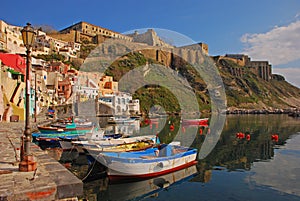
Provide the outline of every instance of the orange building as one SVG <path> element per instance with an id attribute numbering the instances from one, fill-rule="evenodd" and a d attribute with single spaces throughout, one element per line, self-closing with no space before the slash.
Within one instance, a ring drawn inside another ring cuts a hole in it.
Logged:
<path id="1" fill-rule="evenodd" d="M 62 103 L 66 101 L 70 98 L 72 91 L 72 86 L 70 81 L 69 78 L 66 78 L 62 81 L 58 81 L 58 96 L 61 102 Z"/>
<path id="2" fill-rule="evenodd" d="M 99 95 L 102 96 L 109 94 L 113 94 L 117 92 L 118 92 L 118 82 L 113 81 L 113 77 L 111 76 L 103 76 L 100 80 L 98 84 L 99 88 Z"/>

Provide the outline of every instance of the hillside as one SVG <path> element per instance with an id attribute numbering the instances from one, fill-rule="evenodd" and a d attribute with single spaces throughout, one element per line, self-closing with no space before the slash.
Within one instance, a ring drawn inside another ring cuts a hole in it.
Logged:
<path id="1" fill-rule="evenodd" d="M 220 60 L 217 64 L 220 70 L 221 75 L 226 89 L 227 101 L 227 106 L 233 108 L 258 109 L 282 109 L 300 106 L 300 89 L 292 85 L 285 81 L 283 77 L 279 75 L 273 75 L 271 81 L 266 81 L 258 77 L 254 73 L 253 74 L 249 68 L 240 66 L 228 60 Z M 228 67 L 238 68 L 242 68 L 244 72 L 242 76 L 232 76 L 228 70 Z"/>
<path id="2" fill-rule="evenodd" d="M 258 77 L 247 68 L 240 66 L 229 60 L 224 59 L 222 60 L 217 60 L 216 63 L 223 81 L 226 92 L 227 100 L 227 107 L 231 109 L 284 109 L 294 107 L 300 107 L 300 89 L 286 82 L 282 76 L 277 75 L 273 75 L 274 78 L 269 81 L 266 81 Z M 147 112 L 154 105 L 160 105 L 164 107 L 167 112 L 180 112 L 180 108 L 176 99 L 172 93 L 163 87 L 156 86 L 152 87 L 147 86 L 139 89 L 133 96 L 141 100 L 141 107 L 143 112 Z M 171 65 L 171 69 L 176 69 L 180 75 L 184 77 L 189 83 L 197 97 L 198 102 L 200 106 L 200 111 L 208 111 L 210 108 L 210 100 L 206 84 L 200 76 L 190 65 L 183 61 L 174 60 Z M 112 75 L 117 82 L 123 75 L 137 67 L 150 63 L 151 64 L 155 63 L 159 64 L 159 62 L 153 60 L 140 53 L 129 53 L 128 55 L 124 56 L 113 63 L 106 72 L 107 75 Z M 227 67 L 239 68 L 243 68 L 243 76 L 232 76 Z"/>

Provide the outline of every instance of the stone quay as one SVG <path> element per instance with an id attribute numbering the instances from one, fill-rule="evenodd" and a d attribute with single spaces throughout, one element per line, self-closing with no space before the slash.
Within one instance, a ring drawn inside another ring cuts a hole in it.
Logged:
<path id="1" fill-rule="evenodd" d="M 0 201 L 9 200 L 66 200 L 77 200 L 77 197 L 83 194 L 83 182 L 75 176 L 62 165 L 33 143 L 31 143 L 31 152 L 37 163 L 37 170 L 30 172 L 19 172 L 21 137 L 24 130 L 24 122 L 0 122 L 0 197 Z M 37 126 L 33 124 L 32 127 Z"/>

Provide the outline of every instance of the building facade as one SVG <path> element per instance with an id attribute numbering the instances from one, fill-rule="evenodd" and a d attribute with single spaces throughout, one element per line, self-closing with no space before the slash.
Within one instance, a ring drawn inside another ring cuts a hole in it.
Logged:
<path id="1" fill-rule="evenodd" d="M 114 94 L 118 92 L 118 82 L 113 81 L 113 77 L 111 76 L 104 76 L 99 80 L 98 84 L 99 88 L 99 95 L 100 97 L 103 96 L 110 94 Z"/>
<path id="2" fill-rule="evenodd" d="M 21 35 L 21 31 L 22 27 L 21 27 L 10 25 L 1 20 L 0 21 L 0 50 L 2 50 L 2 51 L 14 54 L 25 54 L 26 50 L 26 49 L 23 44 L 22 36 Z"/>
<path id="3" fill-rule="evenodd" d="M 55 53 L 64 55 L 67 59 L 72 58 L 76 58 L 79 52 L 80 52 L 81 44 L 74 42 L 69 42 L 57 39 L 47 35 L 47 34 L 41 31 L 38 31 L 37 34 L 36 40 L 34 44 L 32 49 L 33 51 L 33 55 L 44 54 L 48 54 Z"/>
<path id="4" fill-rule="evenodd" d="M 64 29 L 59 32 L 62 34 L 66 34 L 71 32 L 72 31 L 76 31 L 82 34 L 93 37 L 99 35 L 100 35 L 107 38 L 113 38 L 125 40 L 130 41 L 132 41 L 132 38 L 130 37 L 119 33 L 102 27 L 98 26 L 85 22 L 83 22 L 81 21 Z"/>
<path id="5" fill-rule="evenodd" d="M 248 67 L 254 74 L 255 74 L 262 79 L 269 81 L 271 78 L 272 80 L 272 65 L 267 61 L 251 61 L 251 59 L 248 55 L 240 54 L 227 54 L 224 56 L 231 59 L 235 59 L 237 61 L 236 63 L 240 64 L 241 62 L 242 66 Z"/>
<path id="6" fill-rule="evenodd" d="M 125 115 L 127 116 L 131 114 L 140 114 L 139 105 L 139 100 L 132 100 L 132 95 L 128 93 L 123 92 L 119 92 L 115 94 L 106 94 L 103 96 L 99 97 L 98 104 L 99 102 L 99 109 L 100 113 L 114 115 L 121 115 L 119 116 Z"/>

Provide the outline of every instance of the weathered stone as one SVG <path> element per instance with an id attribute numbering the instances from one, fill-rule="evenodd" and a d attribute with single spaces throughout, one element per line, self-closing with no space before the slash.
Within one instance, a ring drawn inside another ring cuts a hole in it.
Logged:
<path id="1" fill-rule="evenodd" d="M 37 168 L 36 172 L 19 172 L 18 163 L 20 159 L 20 138 L 22 134 L 21 129 L 24 126 L 22 122 L 15 123 L 4 123 L 0 122 L 0 156 L 1 160 L 0 167 L 0 200 L 56 200 L 68 198 L 73 198 L 83 194 L 83 185 L 81 181 L 58 162 L 51 157 L 44 151 L 43 151 L 36 145 L 32 143 L 31 152 L 33 155 L 37 162 Z"/>

